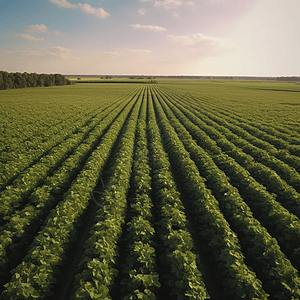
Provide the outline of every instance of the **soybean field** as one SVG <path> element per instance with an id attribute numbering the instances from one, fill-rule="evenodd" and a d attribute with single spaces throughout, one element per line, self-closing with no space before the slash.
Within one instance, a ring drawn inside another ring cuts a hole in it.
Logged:
<path id="1" fill-rule="evenodd" d="M 162 80 L 154 83 L 83 83 L 67 86 L 32 88 L 0 91 L 0 299 L 127 299 L 210 299 L 214 300 L 257 299 L 300 300 L 300 87 L 293 83 L 202 80 Z"/>

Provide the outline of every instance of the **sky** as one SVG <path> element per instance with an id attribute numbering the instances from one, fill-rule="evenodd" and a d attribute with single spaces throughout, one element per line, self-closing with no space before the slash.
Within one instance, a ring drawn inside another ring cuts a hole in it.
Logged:
<path id="1" fill-rule="evenodd" d="M 268 76 L 300 76 L 300 0 L 116 0 L 48 0 L 1 0 L 0 17 L 0 70 L 11 72 L 59 73 L 66 75 L 193 75 Z"/>

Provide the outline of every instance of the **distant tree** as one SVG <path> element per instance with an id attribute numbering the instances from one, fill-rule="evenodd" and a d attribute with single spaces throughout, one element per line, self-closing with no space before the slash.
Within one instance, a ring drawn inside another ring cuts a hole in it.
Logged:
<path id="1" fill-rule="evenodd" d="M 38 85 L 38 74 L 34 73 L 31 73 L 27 75 L 27 86 L 30 87 L 37 87 Z"/>
<path id="2" fill-rule="evenodd" d="M 18 72 L 14 73 L 9 73 L 5 71 L 0 71 L 0 90 L 3 89 L 24 88 L 29 87 L 38 87 L 58 85 L 70 85 L 73 83 L 62 75 L 60 74 L 42 74 L 30 73 L 30 74 L 26 72 L 22 73 Z"/>
<path id="3" fill-rule="evenodd" d="M 152 80 L 152 79 L 148 81 L 148 83 L 153 84 L 157 83 L 157 81 L 156 80 Z"/>
<path id="4" fill-rule="evenodd" d="M 39 87 L 43 87 L 44 85 L 44 74 L 39 74 L 38 76 L 37 83 L 38 88 Z"/>
<path id="5" fill-rule="evenodd" d="M 23 71 L 22 76 L 26 83 L 26 87 L 29 87 L 29 82 L 28 84 L 30 74 L 26 73 L 28 72 L 24 72 Z"/>
<path id="6" fill-rule="evenodd" d="M 54 86 L 55 84 L 56 79 L 54 74 L 50 74 L 49 76 L 49 80 L 50 84 L 49 86 Z"/>
<path id="7" fill-rule="evenodd" d="M 11 83 L 12 81 L 12 85 L 11 89 L 14 89 L 15 87 L 15 73 L 9 73 L 9 75 L 8 75 L 10 79 Z"/>
<path id="8" fill-rule="evenodd" d="M 14 81 L 13 79 L 12 81 L 12 75 L 11 77 L 10 73 L 3 71 L 2 73 L 4 85 L 4 89 L 9 89 L 14 88 Z M 14 76 L 13 78 L 14 80 Z"/>
<path id="9" fill-rule="evenodd" d="M 27 87 L 27 83 L 26 80 L 21 73 L 17 72 L 15 73 L 14 74 L 14 88 L 23 88 Z"/>
<path id="10" fill-rule="evenodd" d="M 0 90 L 3 90 L 4 88 L 4 84 L 2 72 L 0 72 Z"/>
<path id="11" fill-rule="evenodd" d="M 66 84 L 66 80 L 65 76 L 64 76 L 60 74 L 54 74 L 55 80 L 55 85 L 64 85 Z M 80 81 L 80 78 L 79 79 Z"/>
<path id="12" fill-rule="evenodd" d="M 55 76 L 51 74 L 50 75 L 44 74 L 44 85 L 45 87 L 54 86 L 55 84 Z"/>

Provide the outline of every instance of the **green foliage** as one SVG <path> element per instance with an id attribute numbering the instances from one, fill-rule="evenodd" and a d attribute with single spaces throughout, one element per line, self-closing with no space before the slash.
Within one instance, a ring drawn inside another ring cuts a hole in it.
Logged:
<path id="1" fill-rule="evenodd" d="M 51 285 L 55 280 L 55 273 L 58 267 L 65 258 L 64 253 L 70 241 L 72 234 L 74 234 L 74 225 L 87 206 L 90 199 L 90 195 L 98 180 L 98 177 L 109 154 L 111 148 L 117 136 L 113 131 L 118 132 L 122 126 L 131 107 L 129 105 L 118 118 L 120 119 L 113 127 L 112 125 L 106 135 L 107 136 L 106 143 L 99 145 L 89 158 L 87 162 L 68 191 L 64 196 L 64 201 L 61 201 L 51 213 L 44 228 L 36 237 L 24 261 L 15 269 L 13 273 L 24 274 L 21 278 L 21 283 L 34 281 L 36 285 L 36 289 L 43 295 L 50 293 Z M 12 295 L 14 297 L 20 293 L 19 289 L 21 285 L 16 285 L 15 281 L 20 281 L 18 276 L 13 277 L 11 283 L 8 284 L 4 295 Z M 26 263 L 33 267 L 28 273 Z M 123 169 L 116 167 L 119 171 L 124 173 Z M 117 186 L 114 183 L 113 189 Z M 99 273 L 94 272 L 95 276 Z M 46 282 L 43 278 L 47 278 Z M 124 142 L 127 141 L 127 137 Z"/>
<path id="2" fill-rule="evenodd" d="M 41 87 L 45 87 L 57 85 L 69 85 L 71 84 L 70 80 L 66 79 L 63 75 L 59 74 L 47 74 L 25 73 L 27 72 L 21 73 L 18 72 L 14 73 L 8 73 L 0 70 L 0 90 L 16 88 L 37 87 L 37 86 Z"/>
<path id="3" fill-rule="evenodd" d="M 300 299 L 299 259 L 300 247 L 300 158 L 298 93 L 287 92 L 292 88 L 288 83 L 182 80 L 161 79 L 159 87 L 155 85 L 109 84 L 53 87 L 69 83 L 61 74 L 9 73 L 1 71 L 0 76 L 0 175 L 0 255 L 1 275 L 8 276 L 11 271 L 10 281 L 4 284 L 1 299 L 37 299 L 52 298 L 55 286 L 72 245 L 79 240 L 77 226 L 85 226 L 83 215 L 90 203 L 97 206 L 96 216 L 85 243 L 81 260 L 77 267 L 71 299 L 111 299 L 116 291 L 122 299 L 156 299 L 164 287 L 169 295 L 177 299 L 209 299 L 209 293 L 214 287 L 194 238 L 199 239 L 213 269 L 213 278 L 220 282 L 223 288 L 220 294 L 233 299 Z M 112 169 L 111 175 L 104 186 L 102 171 L 107 162 Z M 20 92 L 16 87 L 52 86 L 50 95 L 48 89 L 24 89 Z M 29 244 L 18 266 L 15 261 L 28 239 Z M 99 184 L 104 189 L 100 192 L 95 189 Z"/>
<path id="4" fill-rule="evenodd" d="M 256 278 L 255 273 L 248 269 L 243 260 L 243 257 L 236 234 L 230 229 L 229 225 L 220 211 L 218 203 L 209 190 L 207 190 L 195 164 L 190 158 L 190 154 L 184 149 L 183 143 L 187 146 L 195 147 L 195 143 L 190 139 L 188 134 L 185 135 L 182 125 L 176 119 L 167 109 L 165 104 L 160 100 L 167 111 L 168 120 L 157 98 L 162 97 L 158 94 L 154 97 L 159 115 L 162 131 L 167 141 L 166 148 L 177 169 L 181 172 L 181 179 L 186 188 L 186 192 L 193 200 L 192 204 L 197 213 L 199 221 L 199 230 L 208 240 L 208 246 L 212 247 L 212 250 L 215 255 L 215 259 L 220 262 L 218 266 L 222 266 L 222 272 L 226 277 L 231 279 L 232 283 L 230 289 L 226 289 L 234 298 L 239 299 L 237 287 L 241 286 L 248 298 L 252 293 L 258 296 L 268 297 L 263 289 L 260 280 L 255 278 L 257 288 L 250 284 L 246 278 L 249 276 Z M 179 136 L 176 135 L 174 128 L 180 132 Z M 240 267 L 235 269 L 235 261 Z M 228 284 L 228 280 L 223 282 L 224 285 Z M 242 273 L 247 274 L 246 277 Z"/>
<path id="5" fill-rule="evenodd" d="M 101 299 L 104 295 L 93 288 L 91 290 L 86 288 L 87 283 L 90 288 L 90 282 L 93 282 L 100 286 L 108 287 L 113 284 L 113 280 L 117 273 L 114 267 L 118 255 L 117 248 L 117 243 L 122 231 L 122 226 L 124 223 L 126 208 L 126 197 L 129 186 L 131 173 L 132 157 L 134 145 L 134 140 L 138 114 L 140 103 L 140 92 L 133 98 L 137 100 L 130 115 L 126 126 L 126 130 L 121 139 L 113 167 L 112 175 L 104 191 L 100 200 L 102 208 L 98 209 L 96 218 L 97 222 L 91 229 L 91 236 L 86 242 L 86 249 L 84 257 L 81 263 L 81 267 L 82 271 L 76 275 L 76 283 L 74 295 L 74 299 L 84 299 L 91 296 L 95 299 Z"/>

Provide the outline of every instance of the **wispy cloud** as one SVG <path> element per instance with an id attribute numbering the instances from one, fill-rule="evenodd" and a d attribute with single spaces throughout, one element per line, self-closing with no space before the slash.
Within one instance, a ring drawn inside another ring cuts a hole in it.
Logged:
<path id="1" fill-rule="evenodd" d="M 37 51 L 19 50 L 21 51 L 10 51 L 8 50 L 4 52 L 6 52 L 6 53 L 14 55 L 17 54 L 21 54 L 35 56 L 41 56 L 41 53 Z"/>
<path id="2" fill-rule="evenodd" d="M 151 50 L 141 49 L 129 49 L 129 52 L 136 54 L 143 54 L 141 55 L 148 54 L 152 54 L 152 51 Z"/>
<path id="3" fill-rule="evenodd" d="M 117 51 L 107 51 L 109 52 L 104 52 L 104 53 L 106 56 L 107 57 L 110 59 L 117 59 L 121 57 L 122 55 Z"/>
<path id="4" fill-rule="evenodd" d="M 186 63 L 192 66 L 193 62 L 202 60 L 208 58 L 217 57 L 221 57 L 233 51 L 236 51 L 237 47 L 236 43 L 229 39 L 212 36 L 208 36 L 201 33 L 183 36 L 168 35 L 169 39 L 174 43 L 176 43 L 176 47 L 170 47 L 174 50 L 170 54 L 175 59 L 177 56 L 177 60 L 182 62 L 182 64 Z"/>
<path id="5" fill-rule="evenodd" d="M 199 45 L 204 43 L 213 45 L 226 48 L 232 48 L 234 47 L 234 43 L 228 39 L 211 36 L 208 36 L 201 33 L 197 33 L 199 34 L 195 34 L 183 36 L 168 35 L 168 36 L 172 41 L 180 43 L 183 45 L 193 46 L 194 45 Z"/>
<path id="6" fill-rule="evenodd" d="M 165 8 L 171 8 L 173 6 L 178 6 L 183 4 L 183 1 L 181 0 L 166 0 L 162 1 L 155 1 L 155 5 L 153 6 L 161 6 Z"/>
<path id="7" fill-rule="evenodd" d="M 72 4 L 65 0 L 48 0 L 52 3 L 61 8 L 67 8 L 76 9 L 77 7 L 77 5 L 76 4 Z"/>
<path id="8" fill-rule="evenodd" d="M 38 32 L 40 33 L 44 33 L 48 31 L 48 27 L 46 25 L 42 24 L 38 25 L 37 23 L 37 25 L 33 25 L 27 26 L 29 27 L 25 30 L 30 33 L 34 33 Z"/>
<path id="9" fill-rule="evenodd" d="M 31 25 L 24 29 L 25 32 L 29 32 L 27 33 L 21 34 L 19 34 L 17 35 L 27 40 L 34 42 L 44 41 L 44 39 L 43 38 L 39 38 L 32 35 L 28 34 L 29 33 L 39 33 L 39 34 L 44 33 L 49 33 L 48 27 L 46 25 L 42 24 L 38 25 L 39 24 L 34 25 Z M 53 31 L 53 33 L 55 36 L 59 36 L 64 34 L 63 32 L 57 31 Z"/>
<path id="10" fill-rule="evenodd" d="M 25 50 L 15 51 L 11 51 L 7 50 L 6 53 L 13 55 L 20 55 L 39 56 L 46 60 L 49 59 L 49 54 L 51 58 L 71 59 L 78 59 L 80 58 L 72 54 L 73 50 L 64 47 L 58 46 L 55 47 L 53 47 L 46 49 L 42 49 L 38 51 L 31 51 Z"/>
<path id="11" fill-rule="evenodd" d="M 29 34 L 19 34 L 17 35 L 29 41 L 35 42 L 44 41 L 44 39 L 42 38 L 37 38 Z"/>
<path id="12" fill-rule="evenodd" d="M 170 8 L 178 6 L 185 5 L 191 6 L 195 5 L 195 2 L 191 1 L 186 2 L 182 0 L 166 0 L 162 1 L 155 1 L 155 2 L 154 6 L 159 7 L 163 7 L 167 9 Z"/>
<path id="13" fill-rule="evenodd" d="M 158 32 L 162 31 L 166 31 L 168 29 L 159 26 L 147 25 L 133 24 L 130 26 L 136 29 L 142 29 L 148 31 Z"/>
<path id="14" fill-rule="evenodd" d="M 59 36 L 63 35 L 65 33 L 58 31 L 53 31 L 54 35 Z"/>
<path id="15" fill-rule="evenodd" d="M 149 0 L 140 0 L 140 2 L 147 2 L 151 0 Z"/>
<path id="16" fill-rule="evenodd" d="M 110 14 L 100 7 L 98 8 L 92 7 L 87 3 L 81 4 L 83 3 L 73 4 L 72 4 L 66 0 L 48 0 L 52 3 L 61 8 L 70 8 L 75 9 L 79 8 L 82 12 L 88 15 L 91 15 L 97 18 L 102 19 L 107 17 L 111 15 Z"/>
<path id="17" fill-rule="evenodd" d="M 223 3 L 226 1 L 224 0 L 207 0 L 208 2 L 213 3 Z"/>
<path id="18" fill-rule="evenodd" d="M 96 8 L 92 7 L 88 4 L 86 3 L 84 4 L 78 3 L 78 7 L 82 10 L 81 11 L 88 15 L 92 15 L 100 19 L 106 18 L 106 17 L 110 16 L 110 14 L 104 10 L 104 9 L 100 7 L 101 8 Z"/>
<path id="19" fill-rule="evenodd" d="M 99 51 L 100 52 L 96 51 L 97 52 L 91 51 L 84 51 L 85 55 L 99 55 L 102 57 L 103 57 L 103 53 L 107 58 L 112 58 L 116 59 L 118 58 L 132 56 L 132 55 L 137 56 L 151 55 L 152 53 L 152 51 L 151 50 L 143 49 L 135 49 L 121 48 L 123 49 L 118 49 L 114 51 L 103 51 L 105 52 Z"/>
<path id="20" fill-rule="evenodd" d="M 72 50 L 64 47 L 58 46 L 54 47 L 51 47 L 51 49 L 57 50 L 63 52 L 72 52 Z"/>
<path id="21" fill-rule="evenodd" d="M 48 54 L 49 54 L 54 57 L 65 59 L 79 59 L 78 57 L 71 54 L 73 50 L 59 46 L 55 46 L 57 47 L 51 47 L 51 51 L 45 52 Z"/>
<path id="22" fill-rule="evenodd" d="M 139 9 L 138 11 L 140 15 L 144 15 L 146 11 L 145 9 Z"/>

